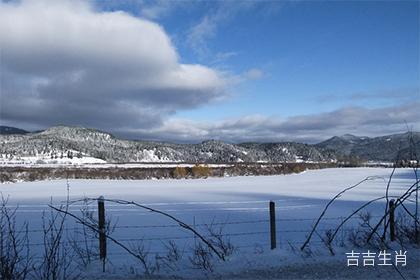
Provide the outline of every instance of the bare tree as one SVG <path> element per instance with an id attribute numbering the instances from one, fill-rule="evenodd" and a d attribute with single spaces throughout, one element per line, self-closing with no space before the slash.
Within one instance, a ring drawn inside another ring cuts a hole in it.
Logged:
<path id="1" fill-rule="evenodd" d="M 21 279 L 26 279 L 31 270 L 32 262 L 32 258 L 30 255 L 28 233 L 28 224 L 24 223 L 20 228 L 17 227 L 16 222 L 16 212 L 18 208 L 11 209 L 7 206 L 8 200 L 1 195 L 1 201 L 0 210 L 1 214 L 0 219 L 0 279 L 8 280 Z"/>
<path id="2" fill-rule="evenodd" d="M 214 257 L 212 251 L 200 241 L 196 242 L 193 248 L 193 254 L 189 259 L 193 267 L 201 269 L 207 271 L 212 272 L 213 270 L 213 259 Z"/>
<path id="3" fill-rule="evenodd" d="M 183 250 L 180 250 L 176 243 L 172 240 L 168 241 L 170 242 L 164 243 L 164 244 L 166 251 L 167 251 L 165 255 L 159 256 L 158 257 L 163 266 L 167 268 L 172 271 L 176 270 L 178 266 L 178 262 L 182 259 L 184 252 Z"/>
<path id="4" fill-rule="evenodd" d="M 60 213 L 51 211 L 49 212 L 44 212 L 42 217 L 43 237 L 43 246 L 42 261 L 34 267 L 34 274 L 35 278 L 48 280 L 71 279 L 78 279 L 80 275 L 72 266 L 73 259 L 71 247 L 66 243 L 64 234 L 65 232 L 64 223 L 65 225 L 66 216 Z"/>
<path id="5" fill-rule="evenodd" d="M 69 200 L 70 186 L 67 180 L 67 192 L 66 203 L 57 207 L 62 211 L 55 211 L 52 209 L 48 212 L 44 211 L 42 216 L 43 234 L 43 246 L 42 262 L 34 268 L 35 276 L 39 279 L 49 280 L 70 279 L 79 279 L 81 275 L 81 271 L 74 266 L 73 257 L 74 252 L 64 238 L 66 220 L 69 207 Z M 51 206 L 53 203 L 52 198 L 50 204 Z"/>
<path id="6" fill-rule="evenodd" d="M 219 224 L 217 228 L 216 226 L 213 219 L 212 223 L 208 224 L 205 225 L 208 232 L 209 240 L 212 245 L 216 248 L 217 248 L 220 253 L 225 259 L 231 255 L 233 254 L 236 249 L 232 243 L 229 237 L 223 234 L 224 228 L 224 224 Z"/>
<path id="7" fill-rule="evenodd" d="M 138 256 L 137 258 L 143 266 L 144 272 L 147 275 L 151 275 L 160 270 L 159 255 L 157 254 L 153 257 L 150 251 L 150 248 L 144 244 L 143 240 L 140 240 L 140 241 L 136 243 L 131 245 L 132 251 Z"/>

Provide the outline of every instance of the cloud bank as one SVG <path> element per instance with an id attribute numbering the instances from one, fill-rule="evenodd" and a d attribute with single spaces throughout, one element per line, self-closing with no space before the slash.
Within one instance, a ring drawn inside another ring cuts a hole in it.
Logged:
<path id="1" fill-rule="evenodd" d="M 171 141 L 196 142 L 208 139 L 217 139 L 234 142 L 260 141 L 258 142 L 295 141 L 315 143 L 336 135 L 343 135 L 349 133 L 362 136 L 380 136 L 388 134 L 403 133 L 410 129 L 420 132 L 420 101 L 407 104 L 372 109 L 361 107 L 345 107 L 333 111 L 292 117 L 284 119 L 259 115 L 255 115 L 215 122 L 198 122 L 182 119 L 172 119 L 165 122 L 161 127 L 150 130 L 137 130 L 125 132 L 127 137 L 131 135 L 140 135 L 144 138 L 153 139 L 158 135 L 160 139 L 166 139 Z"/>
<path id="2" fill-rule="evenodd" d="M 181 109 L 194 108 L 225 96 L 225 80 L 221 73 L 201 65 L 182 64 L 176 50 L 165 31 L 158 25 L 150 21 L 134 17 L 124 12 L 99 12 L 89 5 L 88 1 L 38 1 L 29 0 L 21 2 L 0 3 L 1 80 L 1 104 L 0 110 L 2 122 L 44 126 L 58 124 L 73 124 L 108 129 L 114 127 L 125 128 L 152 127 L 160 125 L 163 118 Z"/>

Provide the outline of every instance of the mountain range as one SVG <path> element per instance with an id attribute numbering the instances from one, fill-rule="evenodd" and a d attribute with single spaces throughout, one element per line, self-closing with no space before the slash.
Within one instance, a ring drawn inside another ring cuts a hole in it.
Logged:
<path id="1" fill-rule="evenodd" d="M 415 155 L 420 155 L 420 132 L 415 132 L 375 137 L 360 137 L 352 135 L 335 136 L 325 141 L 315 144 L 307 144 L 291 142 L 265 143 L 246 143 L 234 144 L 211 140 L 196 144 L 180 144 L 160 142 L 127 140 L 119 139 L 108 133 L 93 129 L 79 127 L 57 126 L 41 131 L 31 133 L 17 128 L 0 126 L 0 156 L 2 161 L 21 160 L 25 161 L 54 160 L 73 158 L 97 159 L 103 162 L 121 163 L 134 162 L 183 162 L 194 163 L 198 162 L 213 163 L 254 162 L 327 162 L 355 159 L 366 161 L 381 161 L 392 162 L 398 157 L 402 159 L 413 159 Z"/>
<path id="2" fill-rule="evenodd" d="M 21 129 L 13 127 L 5 126 L 0 126 L 0 135 L 17 134 L 24 134 L 29 133 L 28 131 Z"/>

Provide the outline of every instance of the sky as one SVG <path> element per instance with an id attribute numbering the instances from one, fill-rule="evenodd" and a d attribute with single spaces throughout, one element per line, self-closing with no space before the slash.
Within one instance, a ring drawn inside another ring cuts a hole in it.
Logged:
<path id="1" fill-rule="evenodd" d="M 199 142 L 210 138 L 233 142 L 258 141 L 284 141 L 317 142 L 336 135 L 351 134 L 366 136 L 376 136 L 404 132 L 410 129 L 420 132 L 420 58 L 419 54 L 420 14 L 420 1 L 188 1 L 98 0 L 94 1 L 68 0 L 22 0 L 0 2 L 0 124 L 38 131 L 56 125 L 72 125 L 101 129 L 123 138 L 180 142 Z"/>

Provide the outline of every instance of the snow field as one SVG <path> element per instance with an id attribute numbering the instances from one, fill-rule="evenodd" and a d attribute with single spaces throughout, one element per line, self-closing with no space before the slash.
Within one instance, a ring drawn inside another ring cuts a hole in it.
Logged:
<path id="1" fill-rule="evenodd" d="M 260 258 L 266 264 L 271 265 L 286 264 L 297 260 L 289 252 L 292 247 L 300 247 L 316 219 L 329 199 L 344 188 L 355 184 L 370 175 L 372 179 L 345 194 L 333 204 L 319 228 L 324 229 L 332 229 L 348 214 L 365 202 L 384 195 L 387 180 L 392 170 L 383 168 L 337 168 L 333 169 L 313 170 L 298 174 L 267 176 L 196 179 L 140 180 L 127 181 L 97 180 L 68 180 L 70 201 L 80 200 L 85 197 L 96 198 L 102 195 L 107 199 L 120 199 L 132 201 L 163 211 L 176 217 L 188 224 L 204 235 L 208 235 L 206 228 L 211 222 L 216 230 L 222 227 L 224 234 L 238 250 L 232 260 L 235 265 L 230 268 L 225 267 L 220 269 L 229 272 L 236 271 L 247 268 L 247 263 L 252 263 L 257 267 L 261 267 Z M 106 202 L 106 215 L 116 226 L 112 236 L 130 246 L 142 242 L 152 255 L 165 253 L 165 243 L 173 240 L 186 255 L 190 253 L 196 241 L 192 233 L 181 228 L 168 218 L 135 207 Z M 48 202 L 59 205 L 65 201 L 67 193 L 67 180 L 50 181 L 30 182 L 0 185 L 0 190 L 3 196 L 9 196 L 9 206 L 20 206 L 17 213 L 19 221 L 28 220 L 31 231 L 30 242 L 35 254 L 39 254 L 42 245 L 41 218 L 43 211 L 48 211 Z M 116 274 L 123 273 L 124 268 L 133 265 L 137 262 L 117 246 L 109 242 L 108 247 L 108 257 Z M 413 171 L 409 169 L 397 169 L 391 184 L 390 195 L 401 195 L 414 181 Z M 269 242 L 268 201 L 276 202 L 277 234 L 278 250 L 270 253 Z M 77 233 L 81 226 L 68 219 L 66 234 L 73 239 L 78 237 Z M 369 209 L 374 217 L 383 213 L 383 203 L 373 203 Z M 181 271 L 177 272 L 181 276 L 191 276 L 191 267 L 186 256 Z M 80 215 L 81 201 L 71 205 L 70 212 Z M 339 235 L 343 237 L 358 221 L 354 218 Z M 320 239 L 315 236 L 312 245 L 316 248 L 321 248 Z M 91 209 L 96 212 L 96 204 L 92 203 Z M 91 240 L 96 244 L 98 240 Z"/>

